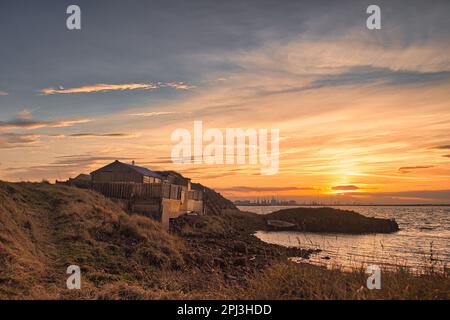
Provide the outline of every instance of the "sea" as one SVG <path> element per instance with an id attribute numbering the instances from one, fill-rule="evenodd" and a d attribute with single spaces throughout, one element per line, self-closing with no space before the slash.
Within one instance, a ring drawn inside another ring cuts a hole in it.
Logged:
<path id="1" fill-rule="evenodd" d="M 400 231 L 390 234 L 378 234 L 356 235 L 301 232 L 286 231 L 276 232 L 258 231 L 255 235 L 264 242 L 286 246 L 321 250 L 317 254 L 313 254 L 306 262 L 331 268 L 349 269 L 364 268 L 370 265 L 377 265 L 384 268 L 392 268 L 403 267 L 419 272 L 432 269 L 436 271 L 448 270 L 450 266 L 450 207 L 441 206 L 339 206 L 333 208 L 355 211 L 368 217 L 395 219 L 399 225 Z M 254 212 L 258 214 L 267 214 L 278 210 L 294 207 L 274 206 L 240 206 L 239 210 Z M 302 258 L 294 258 L 293 260 L 303 262 Z"/>

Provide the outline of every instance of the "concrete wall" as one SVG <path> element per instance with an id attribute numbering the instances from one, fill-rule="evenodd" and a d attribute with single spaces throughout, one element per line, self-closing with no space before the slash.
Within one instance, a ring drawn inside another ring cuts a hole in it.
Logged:
<path id="1" fill-rule="evenodd" d="M 180 200 L 163 198 L 161 202 L 162 208 L 162 212 L 161 221 L 162 225 L 165 230 L 169 230 L 170 220 L 171 218 L 175 218 L 185 213 L 185 211 L 181 211 L 180 208 Z"/>
<path id="2" fill-rule="evenodd" d="M 186 186 L 181 186 L 181 193 L 180 206 L 179 210 L 184 212 L 188 211 L 188 190 Z"/>
<path id="3" fill-rule="evenodd" d="M 193 200 L 188 200 L 187 211 L 190 211 L 195 212 L 201 214 L 203 214 L 203 201 Z"/>
<path id="4" fill-rule="evenodd" d="M 133 204 L 132 211 L 155 219 L 156 220 L 160 221 L 161 219 L 161 204 L 160 200 L 156 199 L 152 200 L 146 201 L 137 201 Z"/>
<path id="5" fill-rule="evenodd" d="M 188 211 L 193 211 L 203 215 L 203 201 L 189 200 L 186 199 L 182 205 L 181 200 L 163 198 L 161 202 L 161 221 L 162 225 L 165 230 L 169 230 L 170 219 L 178 217 L 183 214 L 184 214 Z"/>

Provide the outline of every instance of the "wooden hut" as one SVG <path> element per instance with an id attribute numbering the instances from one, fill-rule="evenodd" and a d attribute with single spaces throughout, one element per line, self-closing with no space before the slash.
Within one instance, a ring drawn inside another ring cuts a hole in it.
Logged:
<path id="1" fill-rule="evenodd" d="M 151 170 L 143 167 L 137 166 L 133 164 L 127 164 L 116 160 L 116 161 L 92 172 L 91 171 L 92 183 L 130 182 L 139 183 L 160 183 L 163 181 L 163 177 Z"/>

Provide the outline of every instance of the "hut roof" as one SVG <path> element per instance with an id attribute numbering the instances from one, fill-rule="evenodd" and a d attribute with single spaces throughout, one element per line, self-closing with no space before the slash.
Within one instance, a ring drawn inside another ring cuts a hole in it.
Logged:
<path id="1" fill-rule="evenodd" d="M 124 165 L 137 172 L 145 176 L 149 176 L 161 179 L 163 179 L 163 177 L 157 173 L 147 168 L 134 165 L 130 164 L 123 163 Z"/>
<path id="2" fill-rule="evenodd" d="M 103 167 L 96 170 L 91 173 L 91 174 L 101 170 L 115 163 L 118 164 L 125 166 L 134 171 L 144 176 L 148 176 L 158 178 L 162 180 L 164 179 L 162 176 L 155 172 L 147 168 L 138 166 L 131 164 L 124 163 L 117 160 L 116 161 Z"/>
<path id="3" fill-rule="evenodd" d="M 75 180 L 79 180 L 90 181 L 91 179 L 91 178 L 90 174 L 80 174 L 73 179 Z"/>

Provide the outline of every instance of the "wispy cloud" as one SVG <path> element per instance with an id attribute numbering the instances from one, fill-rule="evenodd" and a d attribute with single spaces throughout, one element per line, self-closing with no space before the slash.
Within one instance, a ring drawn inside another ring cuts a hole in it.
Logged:
<path id="1" fill-rule="evenodd" d="M 16 128 L 25 129 L 35 129 L 47 127 L 59 128 L 62 127 L 69 127 L 77 124 L 81 124 L 86 123 L 92 121 L 91 119 L 79 119 L 51 121 L 24 120 L 15 119 L 17 120 L 5 121 L 7 122 L 0 121 L 0 128 L 7 129 L 12 129 Z"/>
<path id="2" fill-rule="evenodd" d="M 141 113 L 133 113 L 128 115 L 132 116 L 149 117 L 151 117 L 167 115 L 177 114 L 177 112 L 143 112 Z"/>
<path id="3" fill-rule="evenodd" d="M 29 166 L 5 168 L 9 175 L 19 177 L 19 180 L 32 179 L 36 179 L 36 177 L 47 178 L 53 177 L 59 179 L 63 179 L 63 178 L 77 175 L 81 172 L 88 173 L 94 169 L 106 164 L 117 159 L 124 161 L 129 160 L 130 161 L 134 159 L 129 158 L 110 156 L 85 154 L 83 155 L 77 155 L 59 156 L 54 159 L 54 161 L 48 164 Z"/>
<path id="4" fill-rule="evenodd" d="M 383 198 L 406 199 L 413 200 L 415 199 L 421 201 L 439 201 L 443 203 L 448 203 L 450 198 L 450 190 L 446 189 L 442 189 L 440 190 L 414 190 L 408 191 L 388 192 L 368 193 L 364 192 L 358 193 L 358 195 L 374 197 L 375 198 Z"/>
<path id="5" fill-rule="evenodd" d="M 93 138 L 100 137 L 119 138 L 132 137 L 136 135 L 125 133 L 74 133 L 76 134 L 72 134 L 68 135 L 71 137 L 80 138 Z"/>
<path id="6" fill-rule="evenodd" d="M 400 167 L 398 171 L 404 174 L 409 173 L 412 171 L 420 169 L 425 169 L 434 168 L 434 166 L 409 166 L 405 167 Z"/>
<path id="7" fill-rule="evenodd" d="M 77 119 L 67 119 L 46 121 L 42 120 L 37 120 L 33 119 L 31 112 L 27 110 L 25 110 L 16 114 L 15 118 L 11 120 L 7 121 L 0 121 L 0 129 L 28 129 L 28 130 L 41 128 L 48 127 L 58 128 L 63 127 L 69 127 L 78 124 L 87 123 L 93 120 L 87 118 Z"/>
<path id="8" fill-rule="evenodd" d="M 2 91 L 0 91 L 0 96 L 7 96 L 8 94 L 8 92 Z"/>
<path id="9" fill-rule="evenodd" d="M 442 146 L 437 146 L 433 148 L 436 149 L 442 149 L 440 150 L 444 149 L 442 150 L 449 149 L 450 149 L 450 145 L 440 145 Z"/>
<path id="10" fill-rule="evenodd" d="M 40 136 L 38 135 L 23 134 L 7 133 L 3 133 L 5 134 L 0 134 L 0 149 L 8 149 L 19 148 L 28 147 L 38 141 Z"/>
<path id="11" fill-rule="evenodd" d="M 183 82 L 171 82 L 169 83 L 161 84 L 161 87 L 166 87 L 173 88 L 179 90 L 187 90 L 195 88 L 195 86 L 187 84 Z"/>
<path id="12" fill-rule="evenodd" d="M 273 192 L 292 191 L 311 190 L 315 190 L 315 188 L 309 187 L 261 187 L 241 186 L 232 186 L 234 187 L 226 188 L 222 188 L 218 189 L 221 191 L 228 192 Z"/>
<path id="13" fill-rule="evenodd" d="M 374 83 L 396 85 L 402 85 L 417 84 L 450 79 L 450 71 L 432 72 L 405 71 L 403 70 L 392 70 L 388 68 L 377 68 L 365 66 L 358 66 L 356 67 L 352 67 L 342 73 L 323 76 L 312 82 L 311 86 L 307 86 L 303 89 L 316 89 L 331 86 L 359 85 L 364 84 Z"/>
<path id="14" fill-rule="evenodd" d="M 292 74 L 315 75 L 337 75 L 359 67 L 369 67 L 375 70 L 410 71 L 421 73 L 430 73 L 450 71 L 448 54 L 449 44 L 430 40 L 423 42 L 413 43 L 406 46 L 399 41 L 388 45 L 374 38 L 370 39 L 365 38 L 363 33 L 352 30 L 339 37 L 328 38 L 324 37 L 313 40 L 308 40 L 301 37 L 285 43 L 275 42 L 269 42 L 263 46 L 248 52 L 244 55 L 240 53 L 227 55 L 227 57 L 220 57 L 244 67 L 266 71 L 284 71 Z M 220 58 L 212 56 L 211 60 Z M 349 52 L 348 48 L 353 48 Z"/>
<path id="15" fill-rule="evenodd" d="M 355 191 L 361 189 L 357 186 L 353 185 L 338 185 L 340 186 L 336 186 L 332 187 L 332 190 L 337 191 Z"/>
<path id="16" fill-rule="evenodd" d="M 96 156 L 87 154 L 85 155 L 78 155 L 58 156 L 55 160 L 51 165 L 66 165 L 70 166 L 73 165 L 79 167 L 88 167 L 88 166 L 98 162 L 104 162 L 113 161 L 118 159 L 122 161 L 129 160 L 135 160 L 127 157 L 107 156 L 102 155 Z"/>
<path id="17" fill-rule="evenodd" d="M 178 90 L 187 90 L 195 87 L 182 82 L 171 82 L 167 83 L 157 82 L 155 83 L 151 82 L 148 83 L 138 83 L 116 84 L 97 84 L 81 86 L 79 87 L 65 88 L 61 86 L 57 88 L 45 88 L 41 90 L 41 93 L 45 95 L 65 94 L 84 93 L 103 92 L 114 91 L 143 90 L 153 90 L 163 88 L 170 88 Z"/>

